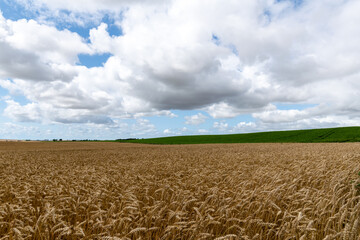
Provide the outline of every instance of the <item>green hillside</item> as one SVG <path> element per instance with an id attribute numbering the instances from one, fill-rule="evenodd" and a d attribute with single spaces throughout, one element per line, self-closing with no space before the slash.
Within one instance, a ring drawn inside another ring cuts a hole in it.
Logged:
<path id="1" fill-rule="evenodd" d="M 318 129 L 304 130 L 278 131 L 241 134 L 219 135 L 200 135 L 184 136 L 164 137 L 160 138 L 138 139 L 118 140 L 116 141 L 123 142 L 155 144 L 194 144 L 217 143 L 288 143 L 292 142 L 303 143 L 328 142 L 360 142 L 360 127 L 343 127 L 341 128 Z"/>

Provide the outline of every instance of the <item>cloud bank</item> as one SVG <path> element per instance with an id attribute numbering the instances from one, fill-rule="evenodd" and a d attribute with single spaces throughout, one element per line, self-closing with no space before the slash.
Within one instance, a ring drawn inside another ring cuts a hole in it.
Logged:
<path id="1" fill-rule="evenodd" d="M 214 118 L 231 118 L 244 114 L 251 114 L 257 123 L 247 126 L 260 129 L 291 128 L 354 125 L 360 125 L 360 47 L 360 28 L 356 27 L 360 20 L 360 2 L 355 0 L 337 0 L 303 1 L 300 5 L 290 1 L 261 0 L 229 1 L 225 2 L 220 0 L 202 1 L 181 0 L 165 1 L 80 1 L 37 0 L 27 1 L 18 0 L 30 11 L 41 10 L 55 15 L 67 10 L 69 16 L 81 16 L 85 24 L 92 19 L 89 15 L 112 16 L 123 35 L 115 36 L 110 34 L 107 24 L 98 19 L 99 24 L 89 31 L 89 38 L 85 38 L 70 30 L 59 30 L 56 26 L 57 17 L 52 19 L 8 20 L 0 12 L 0 86 L 12 92 L 26 96 L 30 103 L 21 104 L 12 99 L 6 101 L 5 115 L 17 121 L 75 123 L 113 124 L 114 119 L 156 115 L 172 116 L 172 110 L 202 110 Z M 80 54 L 91 56 L 105 53 L 111 55 L 102 66 L 89 68 L 81 64 L 78 58 Z M 276 108 L 280 104 L 311 104 L 314 108 L 284 110 Z M 204 115 L 195 115 L 186 119 L 186 124 L 200 124 L 207 120 Z M 227 128 L 225 123 L 217 122 L 213 128 L 223 129 Z M 241 130 L 249 123 L 236 126 Z"/>

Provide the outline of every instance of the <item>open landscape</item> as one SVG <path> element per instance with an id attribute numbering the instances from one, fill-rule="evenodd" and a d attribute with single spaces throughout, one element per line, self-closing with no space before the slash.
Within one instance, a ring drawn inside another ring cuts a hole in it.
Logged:
<path id="1" fill-rule="evenodd" d="M 110 142 L 0 142 L 0 239 L 278 239 L 359 239 L 360 196 L 358 190 L 360 163 L 360 143 L 296 143 L 181 145 L 146 145 Z"/>
<path id="2" fill-rule="evenodd" d="M 360 0 L 243 0 L 239 1 L 143 0 L 0 0 L 0 240 L 301 240 L 360 240 Z"/>

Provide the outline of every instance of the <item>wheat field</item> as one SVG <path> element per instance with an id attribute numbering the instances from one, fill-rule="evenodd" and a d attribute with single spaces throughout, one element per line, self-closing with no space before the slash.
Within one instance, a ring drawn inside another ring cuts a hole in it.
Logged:
<path id="1" fill-rule="evenodd" d="M 90 142 L 34 142 L 28 143 L 0 142 L 0 239 L 218 239 L 360 239 L 360 195 L 357 188 L 360 178 L 360 143 L 300 144 L 227 144 L 164 146 Z"/>

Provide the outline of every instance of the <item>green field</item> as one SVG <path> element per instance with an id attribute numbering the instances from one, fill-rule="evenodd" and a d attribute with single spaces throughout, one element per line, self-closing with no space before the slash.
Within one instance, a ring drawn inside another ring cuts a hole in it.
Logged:
<path id="1" fill-rule="evenodd" d="M 360 142 L 360 127 L 343 127 L 341 128 L 315 129 L 307 130 L 276 131 L 272 132 L 265 132 L 241 134 L 219 135 L 202 135 L 180 136 L 143 139 L 118 140 L 116 141 L 123 142 L 155 144 L 194 144 L 217 143 L 304 143 L 327 142 Z"/>

